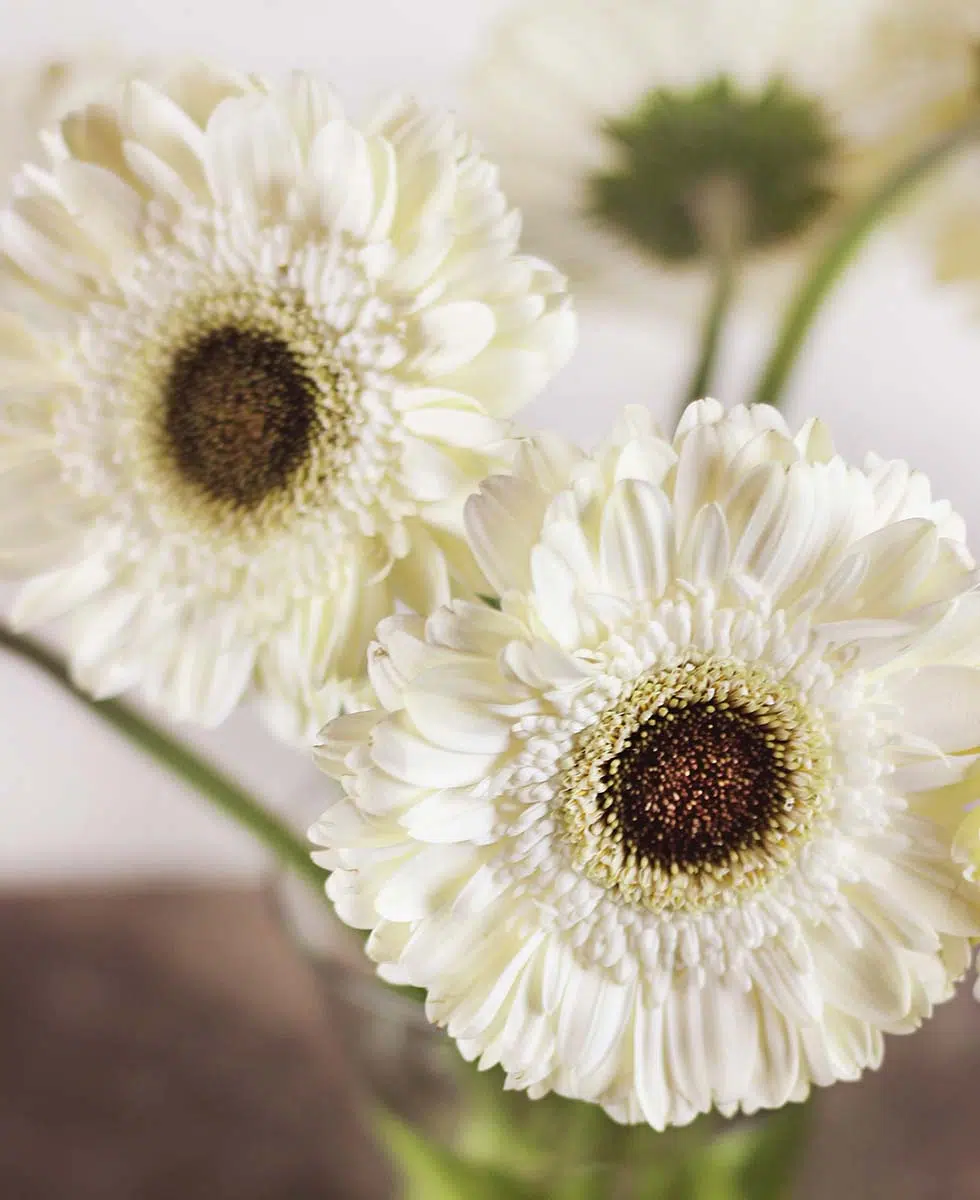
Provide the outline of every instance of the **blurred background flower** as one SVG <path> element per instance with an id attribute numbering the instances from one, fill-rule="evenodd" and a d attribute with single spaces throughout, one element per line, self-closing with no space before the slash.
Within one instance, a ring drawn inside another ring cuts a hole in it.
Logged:
<path id="1" fill-rule="evenodd" d="M 907 213 L 910 226 L 928 247 L 939 281 L 980 283 L 980 6 L 973 0 L 892 0 L 879 6 L 852 82 L 852 104 L 859 117 L 863 167 L 869 178 L 891 168 L 921 146 L 963 127 L 975 126 L 974 145 L 963 150 L 947 168 L 929 181 Z"/>
<path id="2" fill-rule="evenodd" d="M 852 199 L 855 177 L 845 83 L 867 5 L 832 1 L 818 5 L 720 0 L 530 0 L 510 9 L 495 29 L 469 83 L 467 114 L 524 212 L 527 241 L 567 270 L 584 299 L 597 292 L 625 305 L 659 304 L 684 318 L 705 302 L 713 279 L 734 260 L 746 273 L 749 293 L 769 306 L 776 305 L 799 263 Z"/>

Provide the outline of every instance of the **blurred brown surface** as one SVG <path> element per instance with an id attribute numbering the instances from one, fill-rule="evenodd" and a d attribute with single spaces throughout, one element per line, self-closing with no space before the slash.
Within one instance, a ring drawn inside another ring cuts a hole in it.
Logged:
<path id="1" fill-rule="evenodd" d="M 0 899 L 0 1199 L 11 1200 L 373 1200 L 385 1194 L 384 1175 L 356 1119 L 347 1079 L 310 974 L 280 930 L 267 897 L 252 891 L 164 891 Z"/>
<path id="2" fill-rule="evenodd" d="M 0 1198 L 6 1200 L 382 1200 L 390 1194 L 384 1171 L 357 1118 L 356 1090 L 327 1021 L 310 972 L 280 930 L 267 897 L 255 892 L 206 890 L 0 897 Z M 884 1070 L 859 1084 L 834 1087 L 818 1098 L 814 1137 L 798 1200 L 980 1200 L 980 1096 L 980 1013 L 967 990 L 914 1038 L 892 1039 Z"/>

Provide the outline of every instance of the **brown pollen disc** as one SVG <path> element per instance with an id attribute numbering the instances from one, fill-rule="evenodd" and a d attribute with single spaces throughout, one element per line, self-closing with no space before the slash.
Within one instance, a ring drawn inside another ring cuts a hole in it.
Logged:
<path id="1" fill-rule="evenodd" d="M 797 692 L 756 665 L 727 659 L 693 656 L 687 661 L 667 666 L 641 677 L 579 734 L 564 764 L 556 811 L 559 830 L 579 871 L 629 904 L 655 910 L 701 911 L 731 902 L 735 895 L 756 889 L 787 868 L 812 829 L 822 807 L 829 767 L 829 745 L 818 713 L 810 712 Z"/>
<path id="2" fill-rule="evenodd" d="M 164 432 L 172 455 L 184 478 L 215 500 L 246 510 L 255 509 L 268 495 L 284 488 L 307 458 L 316 426 L 317 390 L 286 342 L 270 333 L 227 326 L 211 330 L 176 353 L 164 386 Z"/>
<path id="3" fill-rule="evenodd" d="M 719 711 L 707 703 L 694 704 L 633 732 L 619 756 L 606 765 L 604 807 L 617 817 L 626 841 L 648 860 L 668 869 L 674 864 L 683 868 L 728 860 L 732 852 L 759 839 L 771 821 L 773 806 L 779 803 L 779 770 L 773 748 L 766 740 L 759 725 L 735 711 Z"/>

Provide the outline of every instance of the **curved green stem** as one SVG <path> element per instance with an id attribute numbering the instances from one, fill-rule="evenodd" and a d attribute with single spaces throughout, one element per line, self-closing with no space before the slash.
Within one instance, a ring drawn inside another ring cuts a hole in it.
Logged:
<path id="1" fill-rule="evenodd" d="M 96 701 L 73 682 L 65 666 L 56 655 L 34 640 L 17 635 L 0 625 L 0 646 L 35 666 L 97 716 L 176 776 L 182 779 L 259 840 L 288 868 L 305 881 L 322 892 L 327 873 L 313 862 L 304 840 L 238 784 L 122 701 L 116 700 Z"/>
<path id="2" fill-rule="evenodd" d="M 896 166 L 860 204 L 820 252 L 787 309 L 755 391 L 753 402 L 778 405 L 806 337 L 824 300 L 871 233 L 912 189 L 958 150 L 980 137 L 980 121 L 972 117 L 926 145 L 908 159 Z"/>
<path id="3" fill-rule="evenodd" d="M 685 394 L 684 405 L 704 397 L 707 393 L 714 375 L 721 338 L 735 292 L 737 275 L 735 257 L 730 254 L 722 254 L 717 258 L 713 286 L 702 326 L 698 358 Z"/>

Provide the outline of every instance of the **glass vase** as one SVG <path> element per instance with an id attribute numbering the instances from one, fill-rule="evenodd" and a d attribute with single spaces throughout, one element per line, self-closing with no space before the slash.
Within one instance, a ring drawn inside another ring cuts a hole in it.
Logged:
<path id="1" fill-rule="evenodd" d="M 659 1133 L 646 1126 L 620 1126 L 595 1105 L 553 1095 L 532 1101 L 523 1092 L 507 1091 L 499 1068 L 483 1072 L 464 1060 L 450 1038 L 426 1019 L 423 993 L 394 987 L 379 979 L 364 950 L 364 935 L 344 925 L 320 896 L 294 877 L 282 877 L 275 888 L 278 908 L 292 940 L 311 965 L 321 991 L 332 1037 L 340 1041 L 369 1107 L 375 1133 L 392 1162 L 400 1200 L 779 1200 L 788 1196 L 802 1134 L 802 1109 L 797 1105 L 767 1117 L 727 1121 L 710 1114 L 685 1128 Z M 307 828 L 326 804 L 332 782 L 321 777 L 297 798 L 292 815 Z"/>

